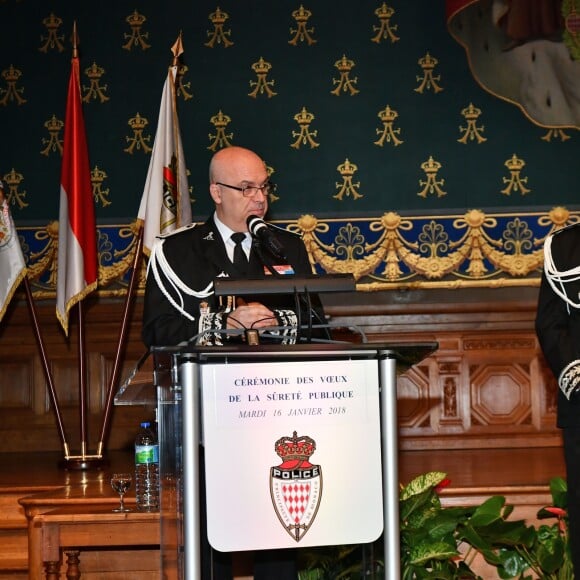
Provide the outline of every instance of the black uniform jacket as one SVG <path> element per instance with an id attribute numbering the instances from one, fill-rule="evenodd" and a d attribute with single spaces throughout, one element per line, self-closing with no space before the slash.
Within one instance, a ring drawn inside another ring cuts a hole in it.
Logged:
<path id="1" fill-rule="evenodd" d="M 188 287 L 196 291 L 203 291 L 217 276 L 241 277 L 227 255 L 224 243 L 212 217 L 203 224 L 185 227 L 164 238 L 164 255 L 175 272 Z M 193 316 L 195 320 L 188 320 L 168 301 L 149 272 L 147 278 L 144 306 L 142 338 L 147 346 L 171 346 L 187 340 L 199 333 L 198 322 L 201 302 L 205 302 L 212 312 L 224 311 L 225 305 L 214 295 L 201 299 L 191 296 L 184 296 L 184 310 Z M 250 255 L 247 278 L 266 278 L 264 264 L 283 266 L 290 265 L 297 276 L 308 276 L 313 273 L 304 243 L 299 236 L 288 231 L 269 225 L 285 249 L 287 260 L 276 259 L 254 239 Z M 295 296 L 282 294 L 242 297 L 247 301 L 259 301 L 271 309 L 286 309 L 295 310 Z M 315 304 L 320 315 L 320 302 L 313 296 Z M 179 302 L 177 293 L 173 290 L 170 295 Z M 225 302 L 225 296 L 220 299 Z"/>
<path id="2" fill-rule="evenodd" d="M 544 271 L 539 294 L 536 321 L 536 332 L 544 355 L 561 388 L 563 370 L 570 376 L 570 372 L 580 372 L 580 309 L 568 307 L 566 302 L 554 292 L 547 280 Z M 580 223 L 554 233 L 551 248 L 554 265 L 561 272 L 580 267 Z M 573 396 L 569 401 L 559 389 L 558 410 L 558 427 L 580 427 L 580 397 Z M 569 282 L 563 286 L 567 296 L 576 304 L 580 303 L 580 280 Z"/>

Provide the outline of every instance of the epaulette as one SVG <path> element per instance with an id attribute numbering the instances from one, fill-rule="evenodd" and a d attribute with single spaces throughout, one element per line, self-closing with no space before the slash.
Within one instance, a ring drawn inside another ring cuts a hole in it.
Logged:
<path id="1" fill-rule="evenodd" d="M 192 222 L 179 228 L 175 230 L 164 234 L 160 234 L 156 237 L 160 239 L 163 239 L 177 235 L 195 227 L 197 224 L 194 222 Z"/>

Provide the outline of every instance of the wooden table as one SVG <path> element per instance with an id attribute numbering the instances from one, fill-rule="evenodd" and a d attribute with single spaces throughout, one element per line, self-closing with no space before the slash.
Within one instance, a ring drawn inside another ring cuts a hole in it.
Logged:
<path id="1" fill-rule="evenodd" d="M 52 510 L 35 517 L 35 524 L 40 527 L 41 546 L 30 546 L 30 550 L 41 553 L 46 580 L 56 580 L 60 579 L 61 550 L 66 551 L 68 557 L 66 578 L 70 580 L 80 579 L 80 552 L 82 548 L 129 548 L 135 546 L 149 546 L 159 549 L 160 539 L 159 513 L 144 513 L 136 511 L 121 513 L 112 513 L 110 504 L 93 506 L 68 506 Z M 31 580 L 35 579 L 31 573 Z"/>
<path id="2" fill-rule="evenodd" d="M 148 514 L 135 511 L 134 491 L 125 500 L 126 505 L 134 510 L 127 515 L 111 512 L 119 503 L 119 498 L 110 486 L 110 470 L 82 473 L 72 472 L 62 474 L 60 487 L 40 493 L 20 497 L 18 503 L 22 506 L 28 527 L 28 571 L 30 580 L 40 580 L 46 577 L 46 562 L 59 561 L 60 555 L 53 560 L 55 545 L 57 552 L 62 548 L 90 548 L 99 552 L 108 550 L 116 558 L 128 545 L 127 557 L 122 560 L 129 565 L 132 555 L 138 559 L 138 563 L 147 562 L 149 573 L 146 578 L 158 577 L 160 565 L 158 561 L 160 537 L 159 513 Z M 114 467 L 126 471 L 128 466 L 120 465 Z M 49 578 L 59 578 L 55 570 Z M 142 546 L 146 549 L 147 555 L 142 551 Z M 85 573 L 87 563 L 85 557 Z"/>

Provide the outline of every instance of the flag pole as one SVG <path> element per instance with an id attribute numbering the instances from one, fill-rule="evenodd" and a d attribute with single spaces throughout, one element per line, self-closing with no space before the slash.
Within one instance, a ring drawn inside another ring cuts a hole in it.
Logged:
<path id="1" fill-rule="evenodd" d="M 97 455 L 103 458 L 105 444 L 108 434 L 110 425 L 112 405 L 115 393 L 121 366 L 121 355 L 126 339 L 130 310 L 134 294 L 142 256 L 143 238 L 143 225 L 140 223 L 137 235 L 135 253 L 132 266 L 132 271 L 125 299 L 125 303 L 120 332 L 117 344 L 117 349 L 113 367 L 109 381 L 107 397 L 103 416 L 103 420 L 101 432 L 97 450 Z"/>
<path id="2" fill-rule="evenodd" d="M 86 374 L 86 359 L 85 344 L 84 321 L 84 312 L 81 300 L 77 303 L 78 325 L 78 332 L 77 339 L 78 349 L 79 405 L 81 456 L 83 460 L 87 455 L 87 411 Z"/>
<path id="3" fill-rule="evenodd" d="M 177 149 L 180 144 L 180 140 L 177 134 L 176 135 L 178 124 L 174 121 L 177 113 L 175 81 L 172 86 L 173 113 L 174 119 L 173 127 L 174 135 L 173 137 L 176 148 L 175 155 L 176 173 L 177 177 L 180 174 L 179 162 L 180 164 L 180 154 Z M 177 39 L 171 48 L 173 55 L 172 67 L 178 67 L 179 63 L 179 58 L 184 51 L 182 39 L 182 31 L 180 31 Z M 175 184 L 175 195 L 177 203 L 177 216 L 181 216 L 181 208 L 182 200 L 181 196 L 183 192 L 180 189 L 180 179 L 177 178 Z M 175 78 L 177 80 L 177 72 Z"/>
<path id="4" fill-rule="evenodd" d="M 118 381 L 121 368 L 121 354 L 126 341 L 130 310 L 133 299 L 143 253 L 144 229 L 143 219 L 138 219 L 139 228 L 137 232 L 135 254 L 133 261 L 131 276 L 125 299 L 125 304 L 117 346 L 116 354 L 108 386 L 100 438 L 97 449 L 97 455 L 101 458 L 104 454 L 112 417 L 112 405 L 118 386 Z M 180 55 L 184 52 L 181 31 L 177 39 L 171 48 L 173 55 L 171 67 L 178 66 Z M 172 107 L 175 116 L 176 107 L 174 86 L 172 92 L 173 102 Z M 180 201 L 180 193 L 177 189 L 177 200 Z M 174 134 L 174 142 L 178 141 Z"/>
<path id="5" fill-rule="evenodd" d="M 57 395 L 52 376 L 39 323 L 28 276 L 26 275 L 23 280 L 24 287 L 28 306 L 34 330 L 34 334 L 42 361 L 43 368 L 49 391 L 49 394 L 56 417 L 59 433 L 63 447 L 65 457 L 69 455 L 69 447 Z"/>

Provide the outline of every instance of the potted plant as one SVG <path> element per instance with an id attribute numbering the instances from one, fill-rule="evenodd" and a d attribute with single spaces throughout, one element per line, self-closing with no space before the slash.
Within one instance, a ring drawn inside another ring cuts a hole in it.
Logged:
<path id="1" fill-rule="evenodd" d="M 445 472 L 429 472 L 414 479 L 400 490 L 400 514 L 401 580 L 428 579 L 458 579 L 479 578 L 471 567 L 476 556 L 480 554 L 501 579 L 516 578 L 521 579 L 538 578 L 548 580 L 573 580 L 573 575 L 568 543 L 566 507 L 566 482 L 561 478 L 553 478 L 549 484 L 553 503 L 537 512 L 540 520 L 551 518 L 551 522 L 534 527 L 521 520 L 509 520 L 514 508 L 506 504 L 504 496 L 492 496 L 479 506 L 463 507 L 443 507 L 439 495 L 440 488 L 448 483 Z M 370 546 L 341 546 L 304 549 L 300 551 L 301 570 L 299 576 L 300 580 L 353 580 L 361 578 L 383 577 L 382 540 Z"/>

